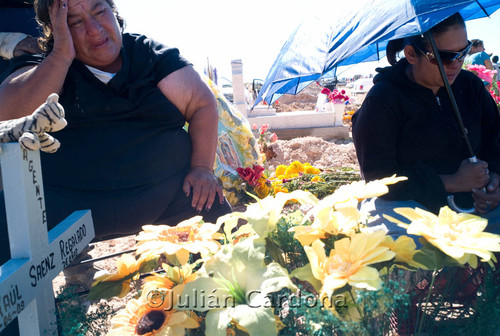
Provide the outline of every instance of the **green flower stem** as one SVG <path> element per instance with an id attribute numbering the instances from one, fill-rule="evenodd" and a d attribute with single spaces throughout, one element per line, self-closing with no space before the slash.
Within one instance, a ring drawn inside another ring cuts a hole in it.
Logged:
<path id="1" fill-rule="evenodd" d="M 355 301 L 355 299 L 352 293 L 352 287 L 348 292 L 351 297 L 353 303 L 354 303 L 357 310 L 361 318 L 363 318 L 364 315 L 360 307 L 359 306 Z"/>
<path id="2" fill-rule="evenodd" d="M 430 300 L 430 298 L 434 282 L 438 274 L 437 269 L 433 269 L 435 270 L 433 271 L 431 281 L 428 292 L 425 302 L 425 309 L 427 309 L 427 306 Z M 416 331 L 415 335 L 419 335 L 421 331 L 423 324 L 424 316 L 422 313 L 422 316 L 418 324 L 418 328 Z M 417 314 L 420 315 L 420 312 Z M 417 320 L 418 322 L 418 317 Z"/>

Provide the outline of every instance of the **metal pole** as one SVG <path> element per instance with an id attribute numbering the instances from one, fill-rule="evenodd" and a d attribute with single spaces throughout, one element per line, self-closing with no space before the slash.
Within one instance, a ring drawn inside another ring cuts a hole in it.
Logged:
<path id="1" fill-rule="evenodd" d="M 451 102 L 457 124 L 468 154 L 469 161 L 474 163 L 479 161 L 478 160 L 474 153 L 467 134 L 467 131 L 463 123 L 460 112 L 450 85 L 447 79 L 445 71 L 439 53 L 439 51 L 432 35 L 429 31 L 425 33 L 425 37 L 427 38 L 431 45 L 432 50 L 434 54 L 440 74 L 449 97 Z M 457 206 L 454 200 L 454 195 L 448 195 L 447 198 L 448 204 L 452 210 L 459 212 L 468 213 L 474 213 L 476 208 L 464 209 Z"/>
<path id="2" fill-rule="evenodd" d="M 429 41 L 440 72 L 440 74 L 447 92 L 449 96 L 452 106 L 456 120 L 468 154 L 469 158 L 475 157 L 470 141 L 468 137 L 466 128 L 464 127 L 460 112 L 450 85 L 447 79 L 445 71 L 435 41 L 430 32 L 426 32 L 425 35 Z"/>

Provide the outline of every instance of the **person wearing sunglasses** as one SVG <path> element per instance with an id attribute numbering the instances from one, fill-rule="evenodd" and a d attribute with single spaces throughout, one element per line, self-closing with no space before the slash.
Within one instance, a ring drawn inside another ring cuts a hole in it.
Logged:
<path id="1" fill-rule="evenodd" d="M 463 62 L 471 50 L 472 42 L 469 40 L 467 46 L 458 52 L 438 50 L 439 55 L 444 66 L 445 65 L 450 66 L 454 61 Z M 437 65 L 436 57 L 433 52 L 424 50 L 426 48 L 422 46 L 418 46 L 419 42 L 414 44 L 412 44 L 413 48 L 417 51 L 421 53 L 431 64 Z"/>
<path id="2" fill-rule="evenodd" d="M 447 195 L 454 194 L 456 202 L 463 208 L 475 208 L 477 214 L 489 219 L 487 231 L 500 232 L 500 193 L 499 189 L 500 155 L 500 122 L 499 113 L 495 103 L 479 78 L 472 73 L 461 69 L 463 63 L 473 44 L 468 40 L 464 19 L 457 13 L 433 27 L 430 31 L 436 43 L 446 76 L 454 95 L 474 152 L 479 159 L 478 163 L 471 163 L 454 115 L 452 104 L 439 71 L 436 58 L 427 39 L 422 35 L 391 41 L 387 46 L 387 57 L 391 66 L 379 69 L 374 79 L 374 85 L 367 95 L 361 107 L 353 116 L 353 138 L 363 178 L 369 181 L 394 175 L 407 176 L 407 180 L 390 186 L 386 195 L 366 201 L 362 207 L 373 215 L 371 226 L 385 224 L 392 236 L 406 234 L 406 230 L 383 218 L 383 213 L 407 222 L 405 218 L 396 214 L 392 209 L 400 207 L 419 207 L 437 214 L 442 207 L 447 205 Z M 403 58 L 395 59 L 400 52 Z"/>

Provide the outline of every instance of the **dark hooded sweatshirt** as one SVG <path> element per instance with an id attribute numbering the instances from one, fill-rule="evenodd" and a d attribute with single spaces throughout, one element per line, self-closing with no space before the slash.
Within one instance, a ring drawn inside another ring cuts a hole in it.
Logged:
<path id="1" fill-rule="evenodd" d="M 380 69 L 374 79 L 375 84 L 368 94 L 361 108 L 353 115 L 353 138 L 363 177 L 368 181 L 390 176 L 394 174 L 408 177 L 408 181 L 403 181 L 389 187 L 389 193 L 381 197 L 388 200 L 414 200 L 422 204 L 435 213 L 446 204 L 446 193 L 439 175 L 456 173 L 461 162 L 469 157 L 458 127 L 446 89 L 441 87 L 436 97 L 431 90 L 409 80 L 405 73 L 408 62 L 403 59 L 393 66 Z M 462 70 L 451 87 L 454 94 L 475 155 L 481 160 L 488 162 L 490 171 L 500 172 L 500 122 L 499 113 L 495 103 L 479 78 L 469 71 Z M 472 207 L 471 193 L 462 193 L 455 198 L 461 206 Z"/>

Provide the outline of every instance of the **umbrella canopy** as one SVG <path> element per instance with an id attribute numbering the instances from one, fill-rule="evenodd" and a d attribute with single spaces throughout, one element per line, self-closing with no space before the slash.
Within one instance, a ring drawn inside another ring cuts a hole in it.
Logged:
<path id="1" fill-rule="evenodd" d="M 438 23 L 459 11 L 465 20 L 469 20 L 488 16 L 500 7 L 500 0 L 351 0 L 347 11 L 328 11 L 328 15 L 318 16 L 307 20 L 298 26 L 284 45 L 273 65 L 255 102 L 254 106 L 263 100 L 270 104 L 277 100 L 282 94 L 296 94 L 308 85 L 322 77 L 326 78 L 335 76 L 336 67 L 378 60 L 385 56 L 385 48 L 389 40 L 420 34 L 425 32 Z"/>

